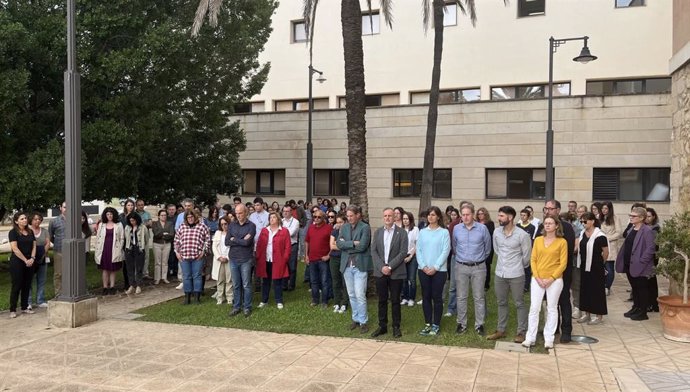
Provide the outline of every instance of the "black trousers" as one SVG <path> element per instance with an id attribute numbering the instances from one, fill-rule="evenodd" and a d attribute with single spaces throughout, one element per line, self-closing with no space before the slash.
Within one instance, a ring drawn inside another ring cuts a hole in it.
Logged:
<path id="1" fill-rule="evenodd" d="M 27 267 L 24 262 L 15 257 L 11 257 L 10 260 L 11 289 L 10 296 L 10 312 L 16 312 L 17 308 L 17 302 L 21 297 L 21 310 L 27 310 L 29 303 L 29 290 L 30 290 L 34 267 Z"/>
<path id="2" fill-rule="evenodd" d="M 649 279 L 643 276 L 639 277 L 632 277 L 629 272 L 625 272 L 632 289 L 633 302 L 633 306 L 641 309 L 641 312 L 646 313 L 649 305 L 649 299 L 650 295 L 649 290 Z"/>
<path id="3" fill-rule="evenodd" d="M 389 299 L 391 300 L 392 314 L 392 324 L 393 328 L 400 328 L 401 320 L 401 307 L 400 302 L 402 287 L 404 279 L 393 279 L 389 276 L 383 276 L 379 277 L 376 277 L 376 286 L 378 298 L 378 315 L 379 327 L 383 328 L 387 328 L 388 322 L 388 311 L 387 307 Z"/>
<path id="4" fill-rule="evenodd" d="M 427 324 L 432 324 L 440 326 L 440 324 L 443 308 L 443 302 L 442 295 L 444 286 L 448 273 L 444 271 L 437 271 L 434 275 L 430 276 L 426 274 L 421 270 L 418 270 L 418 274 L 422 291 L 422 295 L 423 301 L 422 306 L 426 325 Z"/>
<path id="5" fill-rule="evenodd" d="M 563 274 L 563 287 L 559 299 L 559 328 L 562 336 L 565 335 L 570 336 L 572 333 L 572 308 L 570 291 L 572 279 L 572 266 L 568 264 Z"/>

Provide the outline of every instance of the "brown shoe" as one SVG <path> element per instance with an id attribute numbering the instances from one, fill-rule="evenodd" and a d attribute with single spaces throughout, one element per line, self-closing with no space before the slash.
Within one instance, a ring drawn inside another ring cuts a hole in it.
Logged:
<path id="1" fill-rule="evenodd" d="M 359 323 L 353 321 L 350 326 L 349 328 L 350 330 L 354 330 L 359 327 Z"/>
<path id="2" fill-rule="evenodd" d="M 504 338 L 506 336 L 505 332 L 499 331 L 495 331 L 494 333 L 486 337 L 488 338 L 485 339 L 490 340 L 496 340 Z"/>
<path id="3" fill-rule="evenodd" d="M 369 330 L 368 325 L 366 324 L 361 324 L 360 327 L 360 333 L 364 334 L 368 332 Z"/>
<path id="4" fill-rule="evenodd" d="M 521 332 L 517 334 L 514 339 L 514 342 L 520 344 L 524 342 L 525 340 L 525 333 L 523 332 Z"/>

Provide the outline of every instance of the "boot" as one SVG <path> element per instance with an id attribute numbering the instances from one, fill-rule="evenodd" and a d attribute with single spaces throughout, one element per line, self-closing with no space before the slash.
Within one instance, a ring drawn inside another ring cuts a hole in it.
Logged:
<path id="1" fill-rule="evenodd" d="M 202 275 L 201 286 L 201 292 L 198 294 L 204 293 L 205 289 L 205 283 L 206 281 L 205 276 Z"/>
<path id="2" fill-rule="evenodd" d="M 201 304 L 201 292 L 197 292 L 195 293 L 196 295 L 196 302 L 197 304 Z"/>
<path id="3" fill-rule="evenodd" d="M 185 302 L 184 300 L 183 305 L 189 305 L 191 302 L 191 293 L 185 293 Z"/>

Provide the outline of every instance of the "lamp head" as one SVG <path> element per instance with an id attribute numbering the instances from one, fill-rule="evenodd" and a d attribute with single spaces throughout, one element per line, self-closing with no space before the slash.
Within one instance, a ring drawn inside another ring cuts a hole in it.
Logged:
<path id="1" fill-rule="evenodd" d="M 589 62 L 597 59 L 597 56 L 592 55 L 587 45 L 585 44 L 582 49 L 580 55 L 574 58 L 573 57 L 573 61 L 580 62 L 580 63 L 585 64 Z"/>
<path id="2" fill-rule="evenodd" d="M 323 75 L 322 73 L 319 73 L 319 75 L 316 79 L 317 82 L 322 83 L 326 81 L 327 80 Z"/>

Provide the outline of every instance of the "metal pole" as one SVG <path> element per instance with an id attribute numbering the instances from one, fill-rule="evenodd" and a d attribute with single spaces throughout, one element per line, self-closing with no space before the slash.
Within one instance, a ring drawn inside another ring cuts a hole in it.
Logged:
<path id="1" fill-rule="evenodd" d="M 305 203 L 311 201 L 313 193 L 313 157 L 312 134 L 312 113 L 313 109 L 312 86 L 312 78 L 314 70 L 310 62 L 308 69 L 308 131 L 306 177 L 306 196 Z"/>
<path id="2" fill-rule="evenodd" d="M 76 39 L 75 16 L 75 0 L 67 0 L 67 69 L 64 74 L 65 151 L 65 189 L 67 206 L 66 217 L 66 230 L 63 242 L 62 290 L 58 298 L 59 301 L 75 302 L 88 296 L 86 291 L 85 264 L 86 241 L 81 238 L 81 201 L 82 197 L 81 166 L 81 158 L 80 75 L 76 69 Z"/>
<path id="3" fill-rule="evenodd" d="M 554 38 L 550 36 L 549 43 L 549 70 L 548 93 L 548 114 L 546 138 L 546 163 L 545 194 L 546 200 L 550 200 L 554 199 L 554 181 L 553 158 L 553 130 L 552 126 L 553 104 L 553 64 L 554 42 Z"/>

